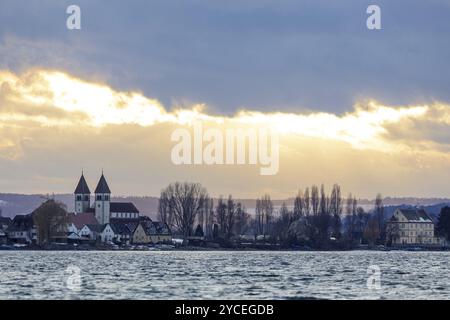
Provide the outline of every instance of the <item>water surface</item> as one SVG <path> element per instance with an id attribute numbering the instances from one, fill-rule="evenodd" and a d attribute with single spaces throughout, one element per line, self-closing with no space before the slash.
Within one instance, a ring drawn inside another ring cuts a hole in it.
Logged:
<path id="1" fill-rule="evenodd" d="M 101 251 L 0 251 L 0 299 L 212 299 L 439 299 L 450 299 L 450 252 L 402 252 L 398 251 L 384 252 L 362 251 L 340 252 L 278 252 L 262 251 L 234 252 L 206 251 L 198 252 L 176 251 L 111 252 Z M 370 272 L 378 268 L 380 272 L 381 289 L 367 286 L 367 282 Z M 75 276 L 79 269 L 80 277 Z M 82 281 L 78 286 L 77 278 Z"/>

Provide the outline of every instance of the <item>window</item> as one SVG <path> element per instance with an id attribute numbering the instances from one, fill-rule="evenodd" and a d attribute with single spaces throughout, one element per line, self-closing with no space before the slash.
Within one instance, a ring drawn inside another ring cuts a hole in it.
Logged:
<path id="1" fill-rule="evenodd" d="M 108 201 L 109 201 L 109 195 L 105 195 L 105 200 Z"/>
<path id="2" fill-rule="evenodd" d="M 77 201 L 81 201 L 82 200 L 82 196 L 81 195 L 77 195 Z"/>
<path id="3" fill-rule="evenodd" d="M 98 201 L 102 200 L 102 196 L 101 195 L 97 195 L 96 198 L 97 202 Z"/>
<path id="4" fill-rule="evenodd" d="M 84 201 L 89 201 L 89 196 L 87 195 L 84 196 Z"/>

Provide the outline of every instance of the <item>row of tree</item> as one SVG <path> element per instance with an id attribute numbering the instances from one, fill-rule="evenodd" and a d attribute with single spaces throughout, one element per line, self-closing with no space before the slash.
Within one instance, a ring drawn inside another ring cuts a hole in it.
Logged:
<path id="1" fill-rule="evenodd" d="M 373 244 L 384 243 L 383 232 L 385 221 L 381 194 L 377 196 L 374 209 L 372 214 L 366 213 L 363 208 L 358 206 L 357 199 L 350 193 L 346 199 L 342 198 L 340 185 L 334 184 L 330 194 L 326 194 L 324 185 L 318 186 L 314 185 L 303 192 L 299 192 L 294 200 L 294 206 L 292 211 L 288 210 L 287 206 L 283 203 L 278 217 L 275 221 L 271 239 L 276 239 L 283 244 L 303 244 L 315 247 L 327 247 L 331 245 L 352 246 L 363 243 Z"/>
<path id="2" fill-rule="evenodd" d="M 317 247 L 322 247 L 335 243 L 341 243 L 352 244 L 364 242 L 375 244 L 384 242 L 384 213 L 381 195 L 377 195 L 373 214 L 366 213 L 363 208 L 358 206 L 357 199 L 350 194 L 343 200 L 341 193 L 341 187 L 337 184 L 333 185 L 330 195 L 326 193 L 324 185 L 318 186 L 314 185 L 304 191 L 298 193 L 294 200 L 294 206 L 290 211 L 284 202 L 279 210 L 275 210 L 273 203 L 269 195 L 264 195 L 256 200 L 255 212 L 254 216 L 250 216 L 243 205 L 233 199 L 231 195 L 226 199 L 220 197 L 215 205 L 213 199 L 209 196 L 207 190 L 199 184 L 177 182 L 168 186 L 161 191 L 158 211 L 160 220 L 166 223 L 186 239 L 192 236 L 206 236 L 211 239 L 222 239 L 228 241 L 244 234 L 251 234 L 264 240 L 277 242 L 283 244 L 306 244 Z"/>

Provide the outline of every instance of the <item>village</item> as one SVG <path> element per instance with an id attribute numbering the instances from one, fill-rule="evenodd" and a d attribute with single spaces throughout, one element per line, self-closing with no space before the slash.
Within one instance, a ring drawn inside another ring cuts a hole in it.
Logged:
<path id="1" fill-rule="evenodd" d="M 203 249 L 324 250 L 344 250 L 361 249 L 384 250 L 447 250 L 450 231 L 450 207 L 442 207 L 439 217 L 431 216 L 421 207 L 399 207 L 390 216 L 386 217 L 381 198 L 377 197 L 375 208 L 370 212 L 365 212 L 350 194 L 346 200 L 345 212 L 340 193 L 340 186 L 335 184 L 330 195 L 326 195 L 322 184 L 320 192 L 317 185 L 298 194 L 293 207 L 289 209 L 285 204 L 275 209 L 268 195 L 257 200 L 254 216 L 248 214 L 243 206 L 230 197 L 225 200 L 219 197 L 217 205 L 198 184 L 176 183 L 161 191 L 157 216 L 160 221 L 151 220 L 149 213 L 143 215 L 132 202 L 111 202 L 111 191 L 102 171 L 91 202 L 91 191 L 82 172 L 74 192 L 74 212 L 67 212 L 62 204 L 49 198 L 31 213 L 15 215 L 13 219 L 0 216 L 0 249 L 36 249 L 113 250 L 170 250 L 178 248 Z M 175 209 L 177 201 L 181 203 L 197 202 L 197 210 L 178 210 L 178 217 Z M 198 198 L 176 199 L 182 194 L 193 194 L 199 191 Z"/>
<path id="2" fill-rule="evenodd" d="M 83 174 L 81 176 L 74 192 L 75 212 L 68 213 L 66 227 L 50 239 L 53 243 L 65 245 L 70 244 L 75 247 L 80 246 L 86 248 L 116 248 L 121 247 L 130 249 L 134 248 L 143 249 L 150 245 L 158 245 L 162 248 L 172 248 L 172 235 L 171 230 L 165 223 L 154 221 L 149 217 L 141 214 L 134 204 L 130 202 L 111 202 L 111 192 L 103 173 L 95 190 L 95 200 L 91 205 L 91 193 Z M 35 212 L 24 215 L 16 215 L 13 219 L 0 217 L 0 244 L 14 244 L 18 247 L 40 243 L 38 228 L 35 222 Z"/>

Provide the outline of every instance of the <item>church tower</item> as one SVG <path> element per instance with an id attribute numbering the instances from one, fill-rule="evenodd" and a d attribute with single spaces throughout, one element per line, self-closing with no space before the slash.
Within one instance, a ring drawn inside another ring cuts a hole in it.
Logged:
<path id="1" fill-rule="evenodd" d="M 77 186 L 74 192 L 75 196 L 75 212 L 78 213 L 82 213 L 87 212 L 87 211 L 90 207 L 90 191 L 83 174 L 83 171 Z"/>
<path id="2" fill-rule="evenodd" d="M 100 224 L 104 224 L 109 223 L 110 217 L 110 196 L 111 192 L 109 188 L 105 178 L 102 171 L 102 175 L 95 190 L 95 216 L 97 220 Z"/>

